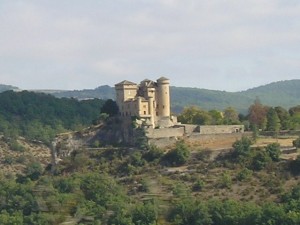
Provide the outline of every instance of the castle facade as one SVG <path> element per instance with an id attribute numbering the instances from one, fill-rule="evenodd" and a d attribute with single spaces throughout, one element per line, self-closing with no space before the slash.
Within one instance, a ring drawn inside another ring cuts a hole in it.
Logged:
<path id="1" fill-rule="evenodd" d="M 120 116 L 124 118 L 129 118 L 136 117 L 143 127 L 144 126 L 151 128 L 160 127 L 169 127 L 174 125 L 175 119 L 171 117 L 170 110 L 170 79 L 162 77 L 155 82 L 147 79 L 143 80 L 140 84 L 138 84 L 125 80 L 115 85 L 116 95 L 116 101 L 119 108 Z"/>

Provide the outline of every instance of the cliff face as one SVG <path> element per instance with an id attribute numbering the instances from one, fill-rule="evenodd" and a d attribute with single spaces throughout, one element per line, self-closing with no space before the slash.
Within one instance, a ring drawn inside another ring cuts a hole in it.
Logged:
<path id="1" fill-rule="evenodd" d="M 112 118 L 107 121 L 96 126 L 89 127 L 81 131 L 76 132 L 64 133 L 58 135 L 55 139 L 52 144 L 52 149 L 51 153 L 52 157 L 52 164 L 55 165 L 63 158 L 70 155 L 73 152 L 82 148 L 96 148 L 106 146 L 117 146 L 125 144 L 130 146 L 135 145 L 135 137 L 138 136 L 131 125 L 131 121 L 122 121 L 116 118 Z"/>

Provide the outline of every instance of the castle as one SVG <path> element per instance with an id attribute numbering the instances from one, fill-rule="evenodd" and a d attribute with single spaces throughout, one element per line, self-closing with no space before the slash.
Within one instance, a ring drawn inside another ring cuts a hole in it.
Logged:
<path id="1" fill-rule="evenodd" d="M 146 79 L 139 84 L 138 84 L 125 80 L 115 85 L 116 95 L 116 102 L 119 108 L 119 115 L 122 119 L 124 124 L 128 125 L 130 121 L 135 121 L 139 127 L 143 127 L 149 143 L 162 147 L 173 143 L 180 138 L 185 138 L 191 141 L 214 141 L 221 138 L 227 138 L 229 137 L 240 138 L 244 130 L 244 125 L 194 125 L 177 123 L 177 117 L 171 116 L 170 109 L 170 80 L 164 77 L 160 77 L 156 82 Z M 124 140 L 129 143 L 130 136 L 128 132 L 129 128 L 125 126 L 127 128 L 123 130 Z"/>
<path id="2" fill-rule="evenodd" d="M 140 122 L 142 126 L 150 128 L 156 128 L 169 127 L 173 126 L 176 122 L 176 117 L 171 117 L 170 110 L 170 80 L 164 77 L 160 77 L 156 82 L 146 79 L 142 81 L 139 85 L 135 83 L 125 80 L 115 85 L 116 95 L 116 101 L 119 108 L 120 116 L 124 118 L 129 118 L 136 117 Z"/>

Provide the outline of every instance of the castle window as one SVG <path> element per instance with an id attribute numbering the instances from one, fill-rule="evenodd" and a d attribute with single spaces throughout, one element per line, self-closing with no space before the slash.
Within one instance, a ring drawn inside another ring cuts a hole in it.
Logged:
<path id="1" fill-rule="evenodd" d="M 146 115 L 146 111 L 144 111 L 144 115 Z"/>
<path id="2" fill-rule="evenodd" d="M 165 108 L 164 104 L 163 106 L 163 110 Z"/>

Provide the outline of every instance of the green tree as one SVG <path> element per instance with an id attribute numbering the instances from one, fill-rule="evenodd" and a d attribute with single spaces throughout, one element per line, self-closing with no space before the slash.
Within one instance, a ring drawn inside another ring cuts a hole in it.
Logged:
<path id="1" fill-rule="evenodd" d="M 267 166 L 265 165 L 267 165 L 271 162 L 271 158 L 267 152 L 262 149 L 258 148 L 259 149 L 256 149 L 254 157 L 253 155 L 253 160 L 252 165 L 253 169 L 257 170 L 261 170 Z"/>
<path id="2" fill-rule="evenodd" d="M 116 102 L 111 99 L 108 99 L 104 104 L 101 109 L 101 113 L 105 113 L 109 115 L 110 117 L 113 116 L 118 115 L 119 111 L 119 109 L 116 103 Z"/>
<path id="3" fill-rule="evenodd" d="M 280 144 L 278 143 L 270 143 L 272 144 L 268 144 L 266 147 L 266 151 L 270 157 L 271 157 L 272 161 L 279 161 L 281 153 L 280 146 Z"/>
<path id="4" fill-rule="evenodd" d="M 155 223 L 157 219 L 158 215 L 157 208 L 155 204 L 151 202 L 145 202 L 147 203 L 139 204 L 134 208 L 134 209 L 132 213 L 132 221 L 134 224 L 135 225 L 151 225 Z"/>
<path id="5" fill-rule="evenodd" d="M 26 168 L 25 171 L 25 175 L 31 179 L 32 180 L 36 180 L 42 175 L 43 171 L 43 169 L 40 163 L 38 162 L 32 162 L 34 163 L 29 163 Z"/>
<path id="6" fill-rule="evenodd" d="M 285 130 L 291 129 L 290 128 L 290 115 L 287 110 L 282 107 L 278 106 L 274 108 L 277 114 L 280 121 L 280 127 L 281 125 L 280 129 Z"/>
<path id="7" fill-rule="evenodd" d="M 178 202 L 171 210 L 169 214 L 168 219 L 172 224 L 179 225 L 207 225 L 214 224 L 209 213 L 208 208 L 204 203 L 193 200 L 188 198 L 189 199 L 184 199 Z"/>
<path id="8" fill-rule="evenodd" d="M 214 125 L 219 125 L 223 124 L 223 117 L 221 112 L 216 110 L 211 110 L 208 112 L 211 117 L 211 124 Z"/>
<path id="9" fill-rule="evenodd" d="M 184 142 L 183 140 L 176 142 L 175 148 L 171 150 L 166 154 L 164 158 L 170 165 L 175 166 L 180 166 L 186 163 L 190 156 L 190 151 L 187 146 Z"/>
<path id="10" fill-rule="evenodd" d="M 269 131 L 273 131 L 276 133 L 274 134 L 278 134 L 280 127 L 280 120 L 275 109 L 271 107 L 268 109 L 267 116 L 267 130 Z"/>
<path id="11" fill-rule="evenodd" d="M 237 112 L 234 108 L 230 107 L 229 107 L 225 109 L 223 115 L 224 113 L 224 124 L 230 125 L 235 124 L 240 124 L 239 117 L 238 113 Z"/>
<path id="12" fill-rule="evenodd" d="M 252 141 L 247 137 L 243 136 L 240 140 L 235 141 L 232 146 L 233 148 L 233 156 L 236 158 L 240 158 L 244 157 L 249 156 L 251 148 Z"/>
<path id="13" fill-rule="evenodd" d="M 193 124 L 204 125 L 208 125 L 212 123 L 212 117 L 208 112 L 201 109 L 195 106 L 190 106 L 192 107 L 184 108 L 184 110 L 182 112 L 178 117 L 178 121 L 185 124 Z"/>
<path id="14" fill-rule="evenodd" d="M 297 148 L 300 148 L 300 137 L 297 138 L 297 139 L 293 141 L 293 146 Z"/>

